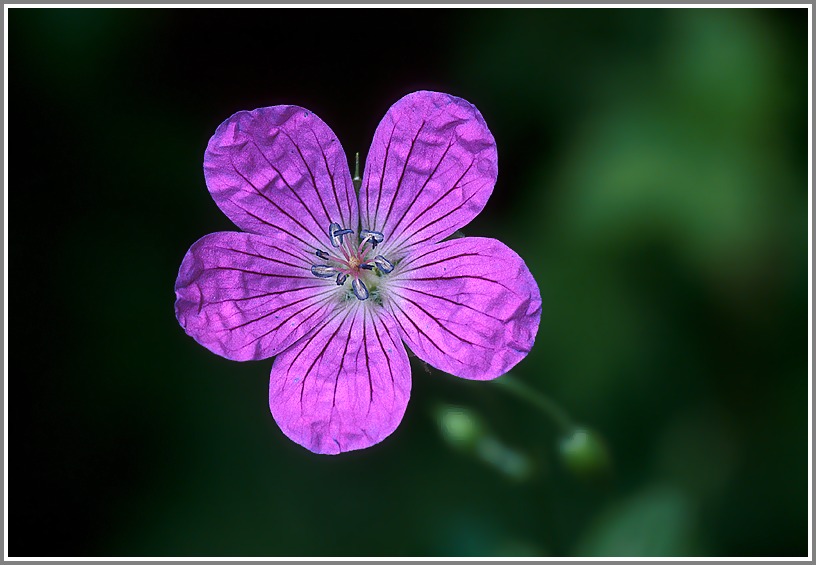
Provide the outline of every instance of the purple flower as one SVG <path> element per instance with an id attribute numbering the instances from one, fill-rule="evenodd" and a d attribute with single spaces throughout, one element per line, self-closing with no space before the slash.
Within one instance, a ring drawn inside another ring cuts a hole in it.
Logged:
<path id="1" fill-rule="evenodd" d="M 403 417 L 412 387 L 406 344 L 419 358 L 438 369 L 466 379 L 489 380 L 506 373 L 530 351 L 539 325 L 541 304 L 538 286 L 520 256 L 495 239 L 471 237 L 444 240 L 482 211 L 497 179 L 497 155 L 494 139 L 477 109 L 465 100 L 442 93 L 418 92 L 405 96 L 390 108 L 375 132 L 359 194 L 355 193 L 344 151 L 331 129 L 313 113 L 296 106 L 274 106 L 236 113 L 219 126 L 207 147 L 204 164 L 206 183 L 219 208 L 244 232 L 219 232 L 202 237 L 186 253 L 176 283 L 176 317 L 187 333 L 214 353 L 239 362 L 276 356 L 271 371 L 269 399 L 272 415 L 286 436 L 314 452 L 332 454 L 373 446 L 393 432 Z"/>

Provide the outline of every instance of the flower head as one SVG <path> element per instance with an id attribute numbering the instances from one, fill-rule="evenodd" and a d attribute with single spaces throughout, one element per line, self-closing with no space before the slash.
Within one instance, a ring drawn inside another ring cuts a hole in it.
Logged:
<path id="1" fill-rule="evenodd" d="M 484 208 L 497 178 L 497 154 L 494 140 L 478 110 L 465 100 L 445 94 L 425 91 L 407 95 L 391 107 L 375 132 L 359 194 L 354 191 L 344 151 L 331 129 L 313 113 L 296 106 L 274 106 L 236 113 L 220 125 L 206 148 L 204 169 L 207 186 L 218 206 L 243 232 L 211 233 L 193 244 L 183 260 L 176 283 L 176 316 L 187 333 L 214 353 L 238 361 L 274 358 L 268 394 L 272 415 L 286 436 L 314 452 L 331 454 L 373 446 L 393 432 L 404 414 L 412 386 L 406 346 L 433 367 L 463 378 L 485 380 L 503 375 L 530 351 L 538 328 L 541 306 L 538 287 L 520 256 L 495 239 L 470 237 L 445 240 Z"/>

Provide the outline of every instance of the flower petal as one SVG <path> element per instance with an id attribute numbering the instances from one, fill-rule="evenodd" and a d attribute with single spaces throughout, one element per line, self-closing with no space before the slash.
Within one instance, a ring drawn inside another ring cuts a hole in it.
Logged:
<path id="1" fill-rule="evenodd" d="M 394 329 L 393 320 L 386 314 L 384 319 L 371 311 L 364 302 L 357 302 L 322 322 L 317 329 L 276 358 L 271 371 L 270 388 L 270 408 L 274 418 L 286 436 L 315 453 L 331 454 L 365 448 L 380 442 L 394 431 L 403 417 L 410 393 L 410 367 L 405 349 Z"/>
<path id="2" fill-rule="evenodd" d="M 407 95 L 391 107 L 377 128 L 366 162 L 365 173 L 359 197 L 362 227 L 385 234 L 384 249 L 406 248 L 425 242 L 438 242 L 472 220 L 484 207 L 493 189 L 497 176 L 497 155 L 494 139 L 479 111 L 471 104 L 460 98 L 436 92 L 421 91 Z"/>
<path id="3" fill-rule="evenodd" d="M 207 235 L 193 244 L 182 262 L 176 282 L 176 317 L 187 333 L 211 351 L 226 358 L 240 361 L 261 359 L 276 355 L 310 330 L 337 305 L 335 282 L 317 279 L 309 272 L 310 260 L 306 253 L 279 240 L 253 234 L 234 232 L 220 232 Z"/>
<path id="4" fill-rule="evenodd" d="M 204 169 L 207 185 L 216 203 L 235 224 L 245 231 L 283 238 L 298 245 L 326 247 L 328 243 L 328 227 L 334 221 L 344 227 L 357 225 L 357 204 L 344 151 L 331 129 L 314 114 L 298 106 L 272 106 L 249 111 L 238 112 L 222 123 L 210 140 L 205 154 Z"/>
<path id="5" fill-rule="evenodd" d="M 463 378 L 483 380 L 495 378 L 507 372 L 528 354 L 532 346 L 538 329 L 541 312 L 541 301 L 538 287 L 522 258 L 496 239 L 467 237 L 420 248 L 399 264 L 388 283 L 388 304 L 395 317 L 403 339 L 416 355 L 436 368 Z"/>

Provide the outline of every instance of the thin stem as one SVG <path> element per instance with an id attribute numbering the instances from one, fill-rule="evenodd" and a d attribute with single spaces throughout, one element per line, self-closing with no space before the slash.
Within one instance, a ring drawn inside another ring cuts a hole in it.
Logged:
<path id="1" fill-rule="evenodd" d="M 342 243 L 340 247 L 339 248 L 345 260 L 345 261 L 347 265 L 350 259 L 350 255 L 347 250 L 346 247 L 345 243 Z"/>
<path id="2" fill-rule="evenodd" d="M 517 396 L 529 402 L 538 408 L 553 420 L 560 429 L 567 435 L 571 434 L 577 427 L 566 411 L 559 407 L 557 403 L 544 394 L 530 387 L 510 374 L 507 374 L 494 381 L 496 383 Z"/>
<path id="3" fill-rule="evenodd" d="M 364 247 L 368 241 L 370 236 L 365 236 L 367 237 L 363 238 L 358 247 L 358 254 L 359 256 L 363 256 L 363 251 Z"/>

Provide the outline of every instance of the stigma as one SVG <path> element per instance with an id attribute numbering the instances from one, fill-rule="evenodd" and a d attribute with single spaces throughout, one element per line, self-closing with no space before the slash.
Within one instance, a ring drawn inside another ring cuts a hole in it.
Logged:
<path id="1" fill-rule="evenodd" d="M 316 250 L 314 255 L 323 262 L 314 264 L 309 268 L 314 277 L 326 279 L 334 279 L 336 284 L 342 288 L 349 279 L 351 292 L 359 301 L 365 301 L 372 295 L 368 286 L 377 281 L 372 277 L 381 277 L 394 271 L 395 265 L 381 254 L 374 255 L 374 249 L 384 241 L 384 235 L 377 231 L 362 229 L 357 234 L 351 229 L 345 228 L 333 221 L 328 228 L 328 238 L 331 245 L 335 250 L 334 254 L 321 250 Z"/>

